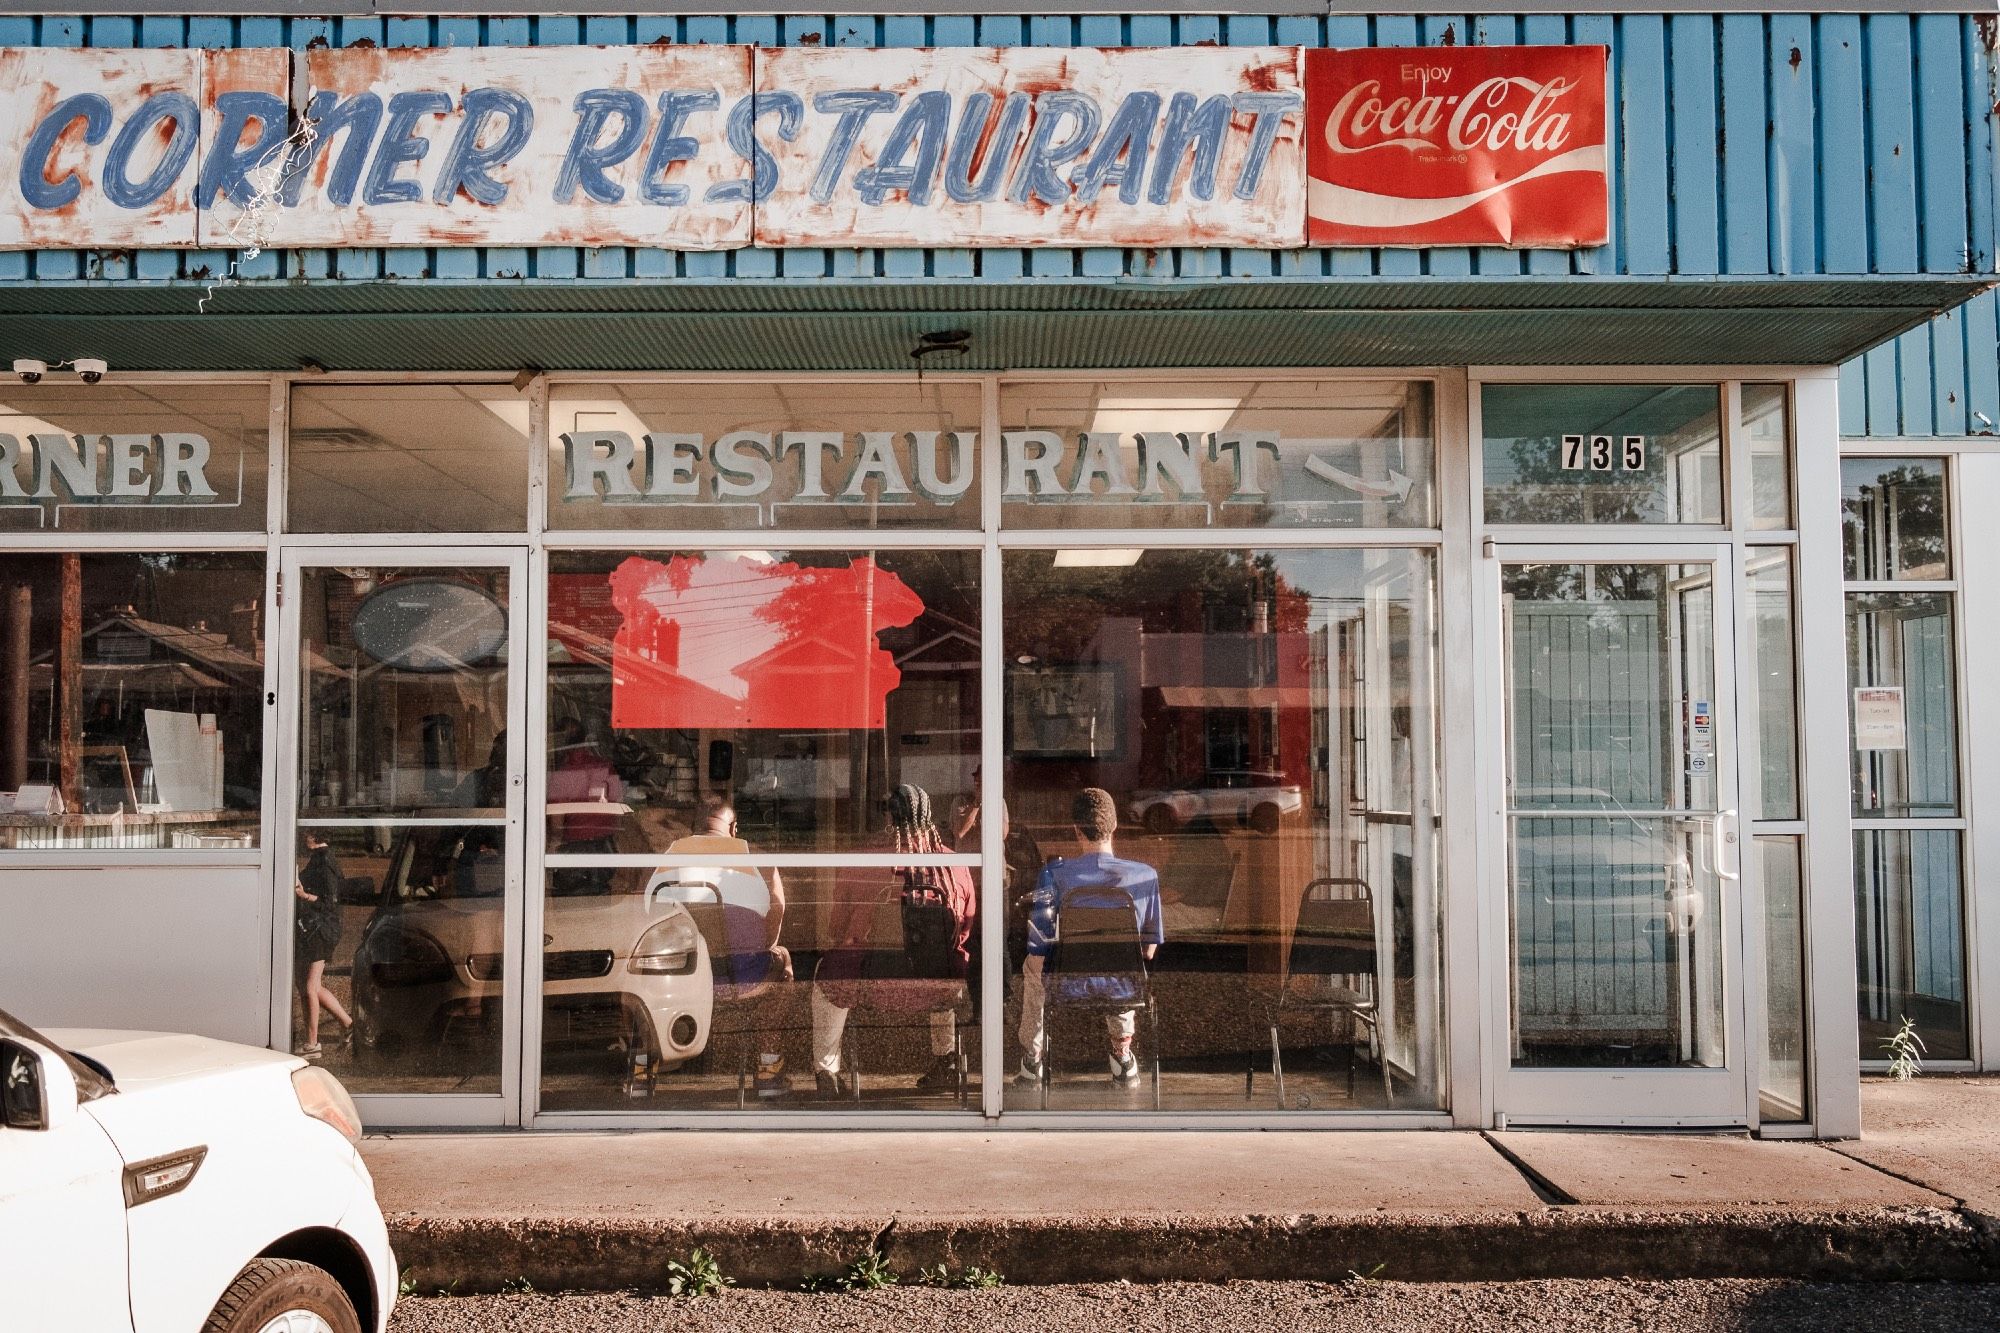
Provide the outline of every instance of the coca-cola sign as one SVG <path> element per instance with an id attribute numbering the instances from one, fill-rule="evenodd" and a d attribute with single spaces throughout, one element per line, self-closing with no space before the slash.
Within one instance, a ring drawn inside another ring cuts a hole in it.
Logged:
<path id="1" fill-rule="evenodd" d="M 1606 47 L 1389 48 L 1306 51 L 1308 239 L 1312 245 L 1415 247 L 1462 245 L 1565 248 L 1602 244 L 1609 234 L 1605 139 Z"/>

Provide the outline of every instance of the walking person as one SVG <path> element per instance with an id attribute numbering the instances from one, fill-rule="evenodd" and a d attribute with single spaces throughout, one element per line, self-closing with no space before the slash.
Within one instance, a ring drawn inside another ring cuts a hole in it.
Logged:
<path id="1" fill-rule="evenodd" d="M 307 854 L 295 878 L 295 924 L 294 971 L 304 1010 L 303 1040 L 296 1053 L 310 1060 L 318 1060 L 323 1052 L 319 1032 L 323 1012 L 341 1023 L 340 1039 L 345 1040 L 352 1030 L 352 1017 L 325 983 L 325 971 L 341 938 L 342 922 L 338 897 L 343 878 L 341 868 L 322 831 L 310 828 L 302 834 Z"/>

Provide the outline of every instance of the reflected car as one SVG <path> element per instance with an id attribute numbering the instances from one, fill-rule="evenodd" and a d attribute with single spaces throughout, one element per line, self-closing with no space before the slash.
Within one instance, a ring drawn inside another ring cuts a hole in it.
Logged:
<path id="1" fill-rule="evenodd" d="M 369 1173 L 357 1150 L 363 1127 L 353 1102 L 335 1076 L 292 1055 L 185 1034 L 143 1031 L 34 1029 L 0 1012 L 0 1269 L 8 1276 L 0 1296 L 0 1325 L 12 1330 L 76 1330 L 80 1333 L 267 1333 L 272 1329 L 356 1333 L 386 1329 L 398 1292 L 398 1270 Z"/>
<path id="2" fill-rule="evenodd" d="M 408 829 L 392 849 L 379 900 L 356 946 L 352 977 L 357 1058 L 385 1055 L 398 1048 L 447 1052 L 474 1044 L 497 1043 L 503 990 L 504 876 L 497 844 L 489 828 Z M 669 1070 L 704 1053 L 711 1028 L 713 985 L 708 947 L 684 905 L 613 890 L 610 871 L 556 870 L 545 902 L 543 928 L 543 1045 L 643 1052 L 656 1069 Z"/>
<path id="3" fill-rule="evenodd" d="M 1195 785 L 1135 791 L 1128 800 L 1127 817 L 1154 834 L 1168 833 L 1200 819 L 1246 825 L 1262 833 L 1277 832 L 1282 816 L 1298 814 L 1305 808 L 1302 788 L 1279 773 L 1247 770 L 1210 772 Z"/>

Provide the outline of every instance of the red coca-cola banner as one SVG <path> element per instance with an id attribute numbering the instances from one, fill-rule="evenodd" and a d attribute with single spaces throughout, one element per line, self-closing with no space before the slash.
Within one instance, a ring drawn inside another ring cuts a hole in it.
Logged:
<path id="1" fill-rule="evenodd" d="M 1606 47 L 1578 46 L 1310 49 L 1304 54 L 1308 129 L 1308 242 L 1313 245 L 1410 247 L 1464 245 L 1565 248 L 1602 244 L 1607 238 Z"/>

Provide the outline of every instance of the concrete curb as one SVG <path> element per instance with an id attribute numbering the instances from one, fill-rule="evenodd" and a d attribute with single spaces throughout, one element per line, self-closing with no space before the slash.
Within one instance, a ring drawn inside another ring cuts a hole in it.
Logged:
<path id="1" fill-rule="evenodd" d="M 1883 1208 L 1843 1211 L 1761 1208 L 1664 1212 L 1562 1205 L 1541 1212 L 1324 1214 L 1281 1216 L 770 1218 L 431 1218 L 406 1214 L 389 1219 L 395 1250 L 416 1292 L 489 1293 L 520 1277 L 544 1291 L 663 1290 L 667 1263 L 705 1246 L 740 1286 L 796 1288 L 807 1275 L 836 1273 L 861 1253 L 876 1249 L 905 1279 L 926 1265 L 984 1266 L 1018 1285 L 1134 1280 L 1341 1279 L 1355 1274 L 1407 1281 L 1467 1281 L 1551 1278 L 1780 1278 L 1859 1281 L 2000 1280 L 2000 1236 L 1981 1219 L 1939 1208 Z"/>

